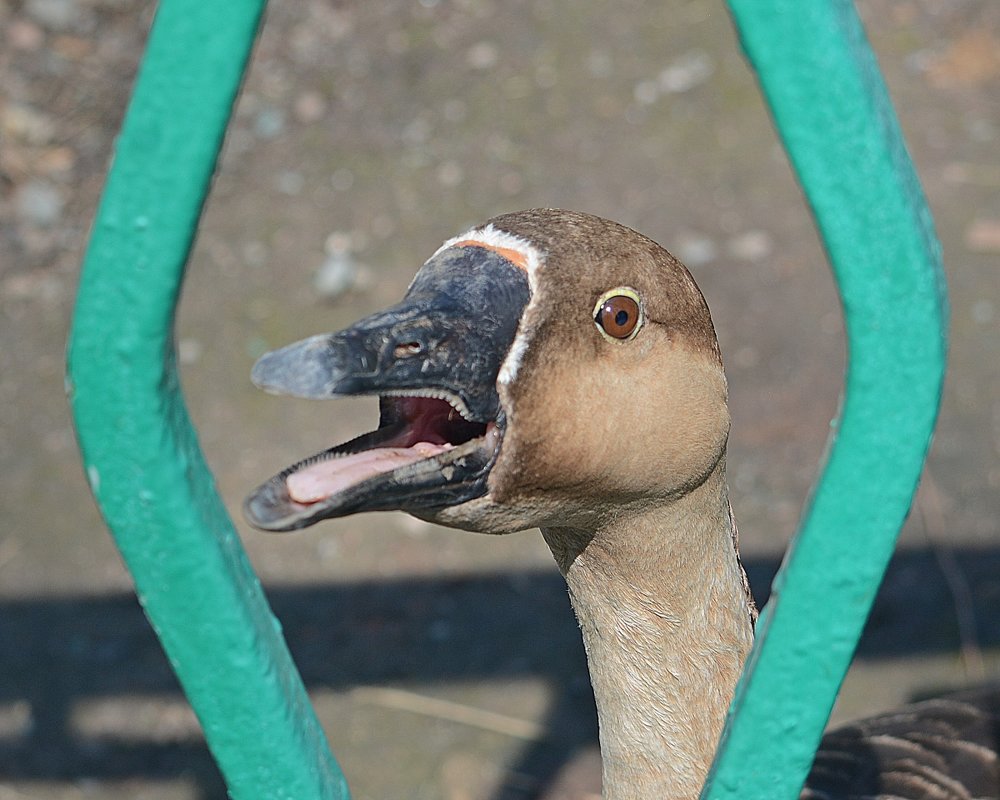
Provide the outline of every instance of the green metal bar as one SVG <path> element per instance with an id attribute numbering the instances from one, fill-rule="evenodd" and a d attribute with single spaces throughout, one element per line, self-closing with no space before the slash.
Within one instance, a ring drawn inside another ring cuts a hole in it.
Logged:
<path id="1" fill-rule="evenodd" d="M 946 296 L 940 254 L 932 223 L 879 71 L 852 3 L 844 0 L 729 0 L 730 9 L 818 224 L 840 288 L 845 313 L 849 351 L 845 397 L 836 440 L 758 626 L 758 640 L 738 690 L 716 762 L 702 796 L 714 800 L 790 800 L 797 797 L 913 497 L 937 415 L 946 357 Z"/>
<path id="2" fill-rule="evenodd" d="M 159 7 L 86 254 L 69 345 L 67 384 L 87 476 L 101 510 L 133 575 L 139 597 L 200 720 L 232 795 L 236 800 L 347 798 L 347 790 L 281 635 L 213 483 L 183 403 L 175 363 L 173 321 L 181 280 L 225 131 L 264 8 L 264 0 L 163 0 Z"/>

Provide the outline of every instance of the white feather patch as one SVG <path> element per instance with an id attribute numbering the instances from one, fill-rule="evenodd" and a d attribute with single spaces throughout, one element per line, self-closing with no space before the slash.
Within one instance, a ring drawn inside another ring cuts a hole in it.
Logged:
<path id="1" fill-rule="evenodd" d="M 442 251 L 462 242 L 478 242 L 488 247 L 513 250 L 523 255 L 529 277 L 529 285 L 541 259 L 541 253 L 527 240 L 514 234 L 495 228 L 491 223 L 481 228 L 474 228 L 447 241 L 435 252 L 432 258 Z"/>
<path id="2" fill-rule="evenodd" d="M 514 234 L 495 228 L 492 223 L 480 228 L 474 228 L 447 241 L 435 252 L 432 258 L 441 252 L 460 243 L 478 242 L 488 247 L 515 251 L 523 256 L 529 284 L 530 294 L 529 307 L 537 293 L 537 275 L 539 267 L 543 260 L 543 254 L 527 240 Z M 507 386 L 514 381 L 520 364 L 528 343 L 523 331 L 519 329 L 498 374 L 498 381 Z"/>

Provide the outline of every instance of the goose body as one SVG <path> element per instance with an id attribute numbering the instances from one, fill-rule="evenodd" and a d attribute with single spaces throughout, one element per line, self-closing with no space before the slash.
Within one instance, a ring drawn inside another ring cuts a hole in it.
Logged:
<path id="1" fill-rule="evenodd" d="M 711 316 L 700 291 L 685 267 L 656 243 L 628 228 L 587 214 L 538 208 L 499 217 L 447 241 L 421 268 L 402 302 L 339 333 L 314 337 L 264 356 L 254 368 L 253 380 L 266 390 L 313 398 L 372 393 L 381 399 L 379 429 L 284 469 L 248 496 L 244 511 L 253 525 L 270 530 L 291 530 L 359 511 L 397 509 L 449 526 L 490 534 L 539 527 L 566 581 L 583 636 L 599 715 L 604 795 L 609 800 L 699 797 L 752 636 L 756 614 L 740 559 L 726 481 L 727 387 Z M 803 798 L 1000 798 L 1000 770 L 995 749 L 1000 723 L 997 695 L 941 701 L 828 734 Z"/>

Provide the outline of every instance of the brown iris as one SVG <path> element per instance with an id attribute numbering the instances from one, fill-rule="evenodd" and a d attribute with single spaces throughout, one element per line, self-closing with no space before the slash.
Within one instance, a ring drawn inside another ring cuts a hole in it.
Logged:
<path id="1" fill-rule="evenodd" d="M 622 340 L 628 339 L 635 333 L 640 321 L 641 311 L 636 298 L 625 294 L 613 294 L 603 299 L 598 305 L 595 316 L 595 322 L 605 333 L 614 338 Z"/>

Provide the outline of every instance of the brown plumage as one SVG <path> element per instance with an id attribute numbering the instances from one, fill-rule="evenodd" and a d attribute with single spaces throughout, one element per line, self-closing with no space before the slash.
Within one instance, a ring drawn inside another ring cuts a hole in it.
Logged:
<path id="1" fill-rule="evenodd" d="M 801 800 L 861 800 L 867 798 L 910 800 L 975 800 L 1000 797 L 1000 766 L 997 749 L 1000 738 L 1000 687 L 989 687 L 912 704 L 891 712 L 837 728 L 824 735 Z"/>
<path id="2" fill-rule="evenodd" d="M 379 431 L 284 471 L 249 497 L 246 513 L 260 527 L 288 529 L 356 511 L 394 507 L 452 527 L 495 534 L 538 527 L 566 580 L 582 631 L 599 713 L 606 799 L 697 798 L 715 749 L 740 670 L 752 643 L 755 612 L 739 557 L 726 480 L 727 386 L 709 309 L 685 267 L 651 240 L 625 227 L 590 215 L 542 208 L 498 217 L 447 242 L 423 267 L 403 304 L 341 333 L 266 355 L 254 375 L 267 388 L 315 397 L 365 393 L 383 396 Z M 833 732 L 826 737 L 803 798 L 925 798 L 932 800 L 1000 797 L 998 694 L 928 702 Z M 475 293 L 490 285 L 475 312 L 499 332 L 487 344 L 454 335 L 429 287 Z M 317 502 L 287 489 L 289 476 L 304 475 L 320 485 L 335 470 L 338 489 Z M 470 374 L 468 390 L 430 378 L 442 361 Z M 394 446 L 392 466 L 374 467 L 371 453 Z M 473 414 L 472 396 L 488 411 Z"/>

